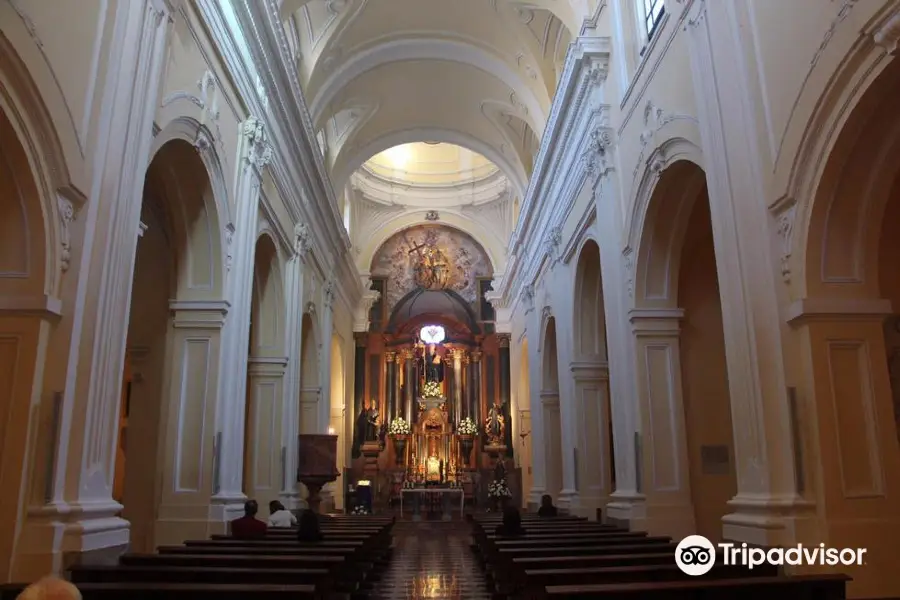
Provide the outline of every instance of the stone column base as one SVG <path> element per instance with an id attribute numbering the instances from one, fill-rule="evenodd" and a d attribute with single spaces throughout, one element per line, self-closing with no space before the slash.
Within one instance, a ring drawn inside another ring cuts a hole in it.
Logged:
<path id="1" fill-rule="evenodd" d="M 587 496 L 579 494 L 577 505 L 573 504 L 569 509 L 570 514 L 592 520 L 596 520 L 597 508 L 605 509 L 609 502 L 609 496 Z"/>
<path id="2" fill-rule="evenodd" d="M 546 493 L 545 488 L 541 487 L 535 487 L 533 486 L 527 498 L 527 510 L 530 512 L 536 512 L 540 506 L 542 496 Z"/>
<path id="3" fill-rule="evenodd" d="M 579 498 L 577 490 L 571 489 L 564 489 L 560 491 L 556 500 L 556 504 L 560 511 L 561 512 L 567 514 L 575 514 L 571 512 L 573 508 L 577 509 L 580 505 Z"/>
<path id="4" fill-rule="evenodd" d="M 643 530 L 646 523 L 646 499 L 644 495 L 636 492 L 629 492 L 617 491 L 610 495 L 610 499 L 605 508 L 606 522 L 633 530 Z"/>

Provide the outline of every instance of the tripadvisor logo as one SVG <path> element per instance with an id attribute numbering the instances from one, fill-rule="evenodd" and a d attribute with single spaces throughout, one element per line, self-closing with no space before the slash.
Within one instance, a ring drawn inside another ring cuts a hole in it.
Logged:
<path id="1" fill-rule="evenodd" d="M 778 566 L 817 565 L 823 566 L 852 565 L 863 565 L 866 549 L 856 548 L 827 548 L 824 543 L 817 546 L 805 547 L 800 544 L 787 548 L 772 548 L 768 549 L 751 547 L 744 543 L 739 546 L 733 543 L 721 543 L 716 546 L 703 536 L 691 535 L 683 539 L 676 548 L 675 561 L 680 570 L 689 576 L 699 576 L 708 573 L 716 563 L 718 546 L 718 557 L 723 565 L 744 565 L 749 569 L 766 564 Z"/>

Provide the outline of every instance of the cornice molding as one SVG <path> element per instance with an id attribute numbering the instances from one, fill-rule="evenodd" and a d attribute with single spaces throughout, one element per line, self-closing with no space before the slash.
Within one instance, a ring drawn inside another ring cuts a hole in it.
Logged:
<path id="1" fill-rule="evenodd" d="M 286 60 L 289 53 L 275 3 L 269 0 L 245 0 L 237 2 L 218 2 L 214 0 L 197 0 L 196 6 L 250 114 L 256 115 L 265 122 L 274 156 L 269 168 L 277 190 L 291 219 L 296 223 L 307 223 L 311 234 L 311 249 L 320 271 L 333 273 L 338 277 L 349 304 L 355 304 L 360 294 L 356 269 L 348 250 L 351 244 L 337 211 L 335 197 L 295 72 Z"/>
<path id="2" fill-rule="evenodd" d="M 603 88 L 608 71 L 611 43 L 608 37 L 581 37 L 570 47 L 551 110 L 551 116 L 542 138 L 533 173 L 522 204 L 521 212 L 509 245 L 510 260 L 503 279 L 495 289 L 508 300 L 514 311 L 521 295 L 519 288 L 534 282 L 541 269 L 553 262 L 546 257 L 547 248 L 545 236 L 538 234 L 561 226 L 572 207 L 578 193 L 590 176 L 595 184 L 611 170 L 612 161 L 604 153 L 611 152 L 615 137 L 609 129 L 609 105 L 603 102 Z M 599 160 L 592 157 L 591 152 L 599 154 Z"/>
<path id="3" fill-rule="evenodd" d="M 464 204 L 482 204 L 500 199 L 509 194 L 511 185 L 506 175 L 499 170 L 484 178 L 443 185 L 418 184 L 413 182 L 393 181 L 366 169 L 360 169 L 352 174 L 350 180 L 351 187 L 371 200 L 385 204 L 407 204 L 420 207 L 439 208 Z"/>

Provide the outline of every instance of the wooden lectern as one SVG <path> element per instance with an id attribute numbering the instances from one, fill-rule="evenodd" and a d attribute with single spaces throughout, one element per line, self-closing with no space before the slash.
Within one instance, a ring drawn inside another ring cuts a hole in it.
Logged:
<path id="1" fill-rule="evenodd" d="M 309 508 L 318 514 L 321 500 L 320 495 L 321 489 L 325 484 L 336 480 L 339 475 L 336 465 L 337 451 L 337 436 L 324 434 L 300 434 L 299 439 L 299 450 L 297 480 L 306 486 L 309 494 L 307 500 Z"/>

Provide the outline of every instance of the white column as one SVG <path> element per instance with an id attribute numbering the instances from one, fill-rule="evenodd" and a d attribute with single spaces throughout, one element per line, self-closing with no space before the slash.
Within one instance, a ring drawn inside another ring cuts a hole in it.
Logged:
<path id="1" fill-rule="evenodd" d="M 572 372 L 564 367 L 571 361 L 573 343 L 572 336 L 573 319 L 570 312 L 561 314 L 556 320 L 557 352 L 559 387 L 556 402 L 556 410 L 559 416 L 559 449 L 554 448 L 554 452 L 560 452 L 562 461 L 562 488 L 556 501 L 561 508 L 575 510 L 579 509 L 580 501 L 576 478 L 576 457 L 578 442 L 577 408 L 572 401 L 575 393 L 575 384 Z M 552 404 L 547 405 L 552 414 Z"/>
<path id="2" fill-rule="evenodd" d="M 305 262 L 310 246 L 310 232 L 306 224 L 300 223 L 295 226 L 294 235 L 294 256 L 288 261 L 285 274 L 285 333 L 286 337 L 285 345 L 288 362 L 283 391 L 283 413 L 282 445 L 284 477 L 285 484 L 281 494 L 282 500 L 289 509 L 299 508 L 299 485 L 296 477 L 298 454 L 300 379 L 300 353 L 304 290 L 304 278 Z"/>
<path id="3" fill-rule="evenodd" d="M 231 307 L 226 329 L 226 351 L 223 356 L 225 377 L 220 378 L 219 401 L 219 431 L 217 451 L 216 479 L 220 487 L 213 492 L 216 503 L 229 504 L 243 502 L 245 497 L 242 491 L 247 370 L 253 281 L 259 209 L 259 191 L 263 169 L 271 159 L 271 149 L 266 140 L 263 123 L 252 115 L 240 125 L 239 154 L 240 158 L 235 183 L 236 212 L 234 239 L 234 261 L 227 284 Z"/>
<path id="4" fill-rule="evenodd" d="M 81 257 L 75 302 L 65 312 L 79 317 L 73 320 L 69 349 L 49 354 L 45 367 L 48 373 L 59 368 L 62 394 L 59 429 L 52 483 L 44 481 L 44 465 L 30 465 L 30 472 L 36 473 L 33 490 L 49 489 L 51 498 L 42 506 L 43 498 L 33 497 L 19 535 L 12 573 L 13 580 L 28 580 L 60 570 L 64 553 L 101 555 L 104 548 L 124 547 L 129 541 L 128 523 L 115 515 L 123 508 L 111 498 L 118 430 L 119 409 L 132 280 L 144 182 L 152 138 L 152 124 L 157 104 L 169 22 L 167 5 L 161 0 L 137 0 L 116 5 L 109 53 L 115 57 L 97 91 L 102 99 L 95 130 L 91 133 L 92 176 L 89 199 L 78 219 L 83 222 L 85 243 Z M 45 447 L 53 447 L 50 439 L 36 441 Z M 56 436 L 56 432 L 45 431 L 46 436 Z"/>
<path id="5" fill-rule="evenodd" d="M 528 499 L 529 507 L 535 507 L 540 504 L 541 496 L 546 493 L 546 446 L 544 433 L 543 408 L 541 401 L 541 377 L 542 365 L 538 351 L 540 336 L 540 320 L 539 313 L 533 309 L 533 300 L 534 290 L 532 285 L 525 289 L 524 300 L 528 306 L 526 314 L 527 323 L 529 372 L 529 407 L 531 418 L 532 456 L 532 484 Z"/>
<path id="6" fill-rule="evenodd" d="M 332 354 L 333 332 L 333 307 L 335 296 L 335 284 L 333 280 L 328 280 L 323 289 L 323 303 L 321 353 L 321 371 L 320 375 L 321 391 L 319 398 L 318 417 L 318 425 L 317 429 L 319 433 L 327 433 L 331 420 L 331 407 L 334 402 L 331 396 L 332 392 Z"/>
<path id="7" fill-rule="evenodd" d="M 696 2 L 688 26 L 692 70 L 704 154 L 723 318 L 734 436 L 738 493 L 730 503 L 735 512 L 724 517 L 726 538 L 766 545 L 790 544 L 795 539 L 788 521 L 804 508 L 796 487 L 781 335 L 782 324 L 771 245 L 766 241 L 773 225 L 765 204 L 765 183 L 762 175 L 769 165 L 763 165 L 757 136 L 759 107 L 754 106 L 743 41 L 734 2 Z"/>

